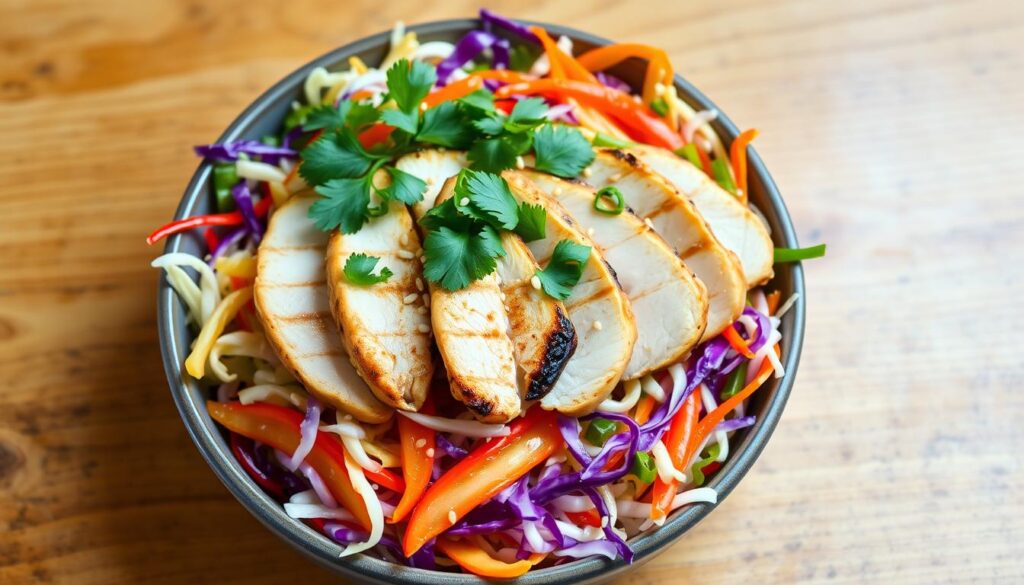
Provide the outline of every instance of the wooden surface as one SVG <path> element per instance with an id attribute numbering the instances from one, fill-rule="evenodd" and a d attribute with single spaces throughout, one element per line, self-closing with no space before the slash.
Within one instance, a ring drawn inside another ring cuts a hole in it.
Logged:
<path id="1" fill-rule="evenodd" d="M 830 256 L 807 266 L 810 325 L 796 387 L 778 430 L 752 472 L 724 504 L 678 544 L 624 581 L 631 583 L 853 583 L 1024 582 L 1023 360 L 1021 356 L 1024 226 L 1022 131 L 1024 127 L 1024 12 L 1015 2 L 708 2 L 649 3 L 500 2 L 492 7 L 512 15 L 565 23 L 611 37 L 665 46 L 679 69 L 742 125 L 762 129 L 757 144 L 786 198 L 803 243 L 828 242 Z M 261 90 L 313 56 L 403 19 L 409 23 L 471 14 L 478 2 L 362 2 L 298 0 L 283 2 L 4 0 L 0 8 L 0 583 L 330 583 L 338 580 L 294 553 L 252 519 L 214 477 L 189 441 L 168 394 L 158 352 L 155 322 L 156 271 L 147 264 L 160 250 L 144 246 L 143 234 L 169 219 L 195 164 L 190 145 L 211 141 Z"/>

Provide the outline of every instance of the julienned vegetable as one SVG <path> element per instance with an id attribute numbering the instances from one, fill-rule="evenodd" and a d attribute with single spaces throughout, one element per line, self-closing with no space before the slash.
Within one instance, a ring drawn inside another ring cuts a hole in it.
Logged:
<path id="1" fill-rule="evenodd" d="M 483 444 L 445 473 L 429 488 L 410 518 L 403 541 L 405 555 L 413 554 L 428 541 L 455 524 L 468 513 L 520 479 L 524 474 L 548 458 L 562 444 L 555 415 L 535 406 L 523 417 L 510 424 L 510 434 Z"/>
<path id="2" fill-rule="evenodd" d="M 149 243 L 198 227 L 209 255 L 169 254 L 155 260 L 182 301 L 196 336 L 184 372 L 216 386 L 216 402 L 207 403 L 211 417 L 227 430 L 232 454 L 257 485 L 285 505 L 285 512 L 343 546 L 344 555 L 358 552 L 428 570 L 459 571 L 495 579 L 518 577 L 532 569 L 592 556 L 633 561 L 630 539 L 685 506 L 716 502 L 714 474 L 725 463 L 733 434 L 758 422 L 742 405 L 771 375 L 782 376 L 780 318 L 769 318 L 781 304 L 783 314 L 794 301 L 754 288 L 739 318 L 667 366 L 602 392 L 596 411 L 556 403 L 559 414 L 517 402 L 508 418 L 481 420 L 483 392 L 474 411 L 450 398 L 446 382 L 468 370 L 441 360 L 420 376 L 431 384 L 420 412 L 395 411 L 370 393 L 389 355 L 401 373 L 409 336 L 427 340 L 416 356 L 433 354 L 435 293 L 455 294 L 496 271 L 503 281 L 486 298 L 494 301 L 484 321 L 501 333 L 537 323 L 543 359 L 565 362 L 623 342 L 626 323 L 649 332 L 650 324 L 627 311 L 652 311 L 631 295 L 619 313 L 579 308 L 605 293 L 589 269 L 604 266 L 621 274 L 650 268 L 648 260 L 616 254 L 604 227 L 618 222 L 582 225 L 571 215 L 589 210 L 614 215 L 645 206 L 632 185 L 637 171 L 624 166 L 611 172 L 601 160 L 634 157 L 653 168 L 663 155 L 681 174 L 704 173 L 730 193 L 712 189 L 719 203 L 747 214 L 747 150 L 757 131 L 742 132 L 727 151 L 708 123 L 714 113 L 693 111 L 675 94 L 672 66 L 662 50 L 639 44 L 609 45 L 578 54 L 566 40 L 482 10 L 482 26 L 455 43 L 419 43 L 414 33 L 396 34 L 384 68 L 352 58 L 347 71 L 314 70 L 304 85 L 305 103 L 296 104 L 277 136 L 196 147 L 212 167 L 209 195 L 220 213 L 174 221 L 150 234 Z M 544 197 L 561 198 L 573 179 L 605 188 L 583 194 L 581 207 L 568 211 L 541 197 L 527 202 L 519 180 L 533 172 L 537 186 L 545 174 L 559 177 Z M 367 310 L 312 311 L 344 284 Z M 607 70 L 632 58 L 646 63 L 643 87 L 634 89 Z M 774 250 L 776 263 L 823 255 L 824 247 Z M 384 323 L 398 305 L 422 322 L 405 329 Z M 349 331 L 387 332 L 366 345 L 336 333 L 342 318 Z M 328 365 L 345 383 L 321 385 L 306 376 Z M 317 281 L 319 255 L 340 259 L 327 282 Z M 453 174 L 458 176 L 442 205 L 431 199 Z M 359 371 L 344 374 L 343 342 Z M 345 389 L 362 392 L 362 403 L 333 396 Z M 679 243 L 667 227 L 647 225 L 655 235 Z M 539 365 L 536 375 L 561 384 L 560 370 L 547 372 Z M 763 263 L 770 267 L 770 241 L 764 236 Z M 297 262 L 280 262 L 282 245 Z M 406 166 L 408 158 L 433 167 Z M 517 353 L 509 364 L 525 365 Z"/>
<path id="3" fill-rule="evenodd" d="M 826 250 L 826 244 L 819 244 L 819 245 L 803 248 L 775 248 L 774 253 L 774 263 L 782 263 L 795 262 L 815 258 L 824 257 Z"/>

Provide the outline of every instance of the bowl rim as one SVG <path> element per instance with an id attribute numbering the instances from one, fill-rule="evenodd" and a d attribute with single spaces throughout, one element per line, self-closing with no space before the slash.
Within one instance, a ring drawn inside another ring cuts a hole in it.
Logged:
<path id="1" fill-rule="evenodd" d="M 437 585 L 462 585 L 487 581 L 474 575 L 414 569 L 363 555 L 338 560 L 341 547 L 303 523 L 286 516 L 281 505 L 264 493 L 238 465 L 206 410 L 204 400 L 197 400 L 187 386 L 197 382 L 183 379 L 180 359 L 188 343 L 175 335 L 185 315 L 173 291 L 161 274 L 159 281 L 157 317 L 163 363 L 172 397 L 191 439 L 215 474 L 243 506 L 271 531 L 310 558 L 333 571 L 364 582 L 385 583 L 399 581 Z M 663 526 L 629 541 L 635 553 L 634 567 L 642 563 L 680 538 L 728 496 L 757 459 L 777 425 L 793 385 L 803 343 L 806 309 L 806 296 L 802 265 L 798 262 L 786 267 L 788 288 L 800 295 L 784 322 L 785 376 L 760 394 L 770 394 L 763 414 L 708 485 L 718 492 L 718 504 L 695 504 L 672 514 Z M 350 55 L 381 48 L 389 41 L 391 31 L 383 31 L 333 49 L 297 68 L 257 97 L 223 132 L 216 142 L 236 140 L 273 105 L 291 97 L 313 68 L 335 66 Z M 521 585 L 558 582 L 567 584 L 609 578 L 631 568 L 620 559 L 589 558 L 529 572 L 511 582 Z M 786 205 L 758 153 L 751 147 L 748 158 L 752 186 L 757 183 L 769 208 L 766 212 L 775 245 L 799 246 Z M 727 145 L 740 133 L 731 120 L 694 86 L 677 74 L 673 80 L 682 98 L 697 109 L 715 109 L 720 113 L 712 125 Z M 207 192 L 206 187 L 213 165 L 201 160 L 175 212 L 175 219 L 186 217 Z M 480 19 L 469 18 L 433 21 L 407 26 L 407 30 L 424 36 L 462 31 L 480 26 Z M 523 21 L 589 44 L 600 45 L 612 43 L 608 39 L 565 26 L 533 21 Z M 181 251 L 183 235 L 169 237 L 163 253 Z"/>

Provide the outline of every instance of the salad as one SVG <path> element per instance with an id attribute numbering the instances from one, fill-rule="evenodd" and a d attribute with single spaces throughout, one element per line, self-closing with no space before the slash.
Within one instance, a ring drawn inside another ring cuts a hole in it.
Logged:
<path id="1" fill-rule="evenodd" d="M 744 131 L 727 149 L 710 125 L 717 112 L 692 110 L 675 92 L 672 66 L 663 50 L 640 44 L 615 44 L 579 53 L 569 39 L 481 10 L 481 26 L 456 42 L 422 42 L 398 24 L 383 62 L 370 65 L 353 56 L 342 71 L 312 70 L 277 136 L 195 147 L 212 166 L 212 193 L 218 213 L 176 220 L 151 233 L 149 244 L 178 233 L 205 239 L 206 256 L 168 253 L 153 261 L 179 296 L 195 336 L 183 370 L 210 387 L 209 415 L 222 426 L 238 465 L 291 516 L 344 546 L 342 556 L 362 553 L 409 566 L 503 578 L 594 555 L 632 562 L 631 538 L 661 525 L 674 510 L 718 501 L 707 481 L 728 459 L 734 433 L 754 424 L 746 401 L 769 377 L 782 377 L 780 321 L 795 300 L 764 289 L 776 264 L 821 256 L 825 248 L 773 249 L 767 225 L 747 199 L 746 149 L 757 131 Z M 632 57 L 646 61 L 646 76 L 638 91 L 605 71 Z"/>

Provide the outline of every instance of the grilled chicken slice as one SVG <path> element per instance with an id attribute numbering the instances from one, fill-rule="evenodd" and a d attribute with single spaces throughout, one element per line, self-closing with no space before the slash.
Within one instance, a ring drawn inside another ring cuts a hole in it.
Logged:
<path id="1" fill-rule="evenodd" d="M 270 342 L 281 361 L 304 386 L 307 390 L 328 404 L 365 422 L 376 423 L 386 421 L 394 410 L 380 402 L 360 378 L 344 351 L 330 312 L 329 296 L 324 267 L 324 257 L 329 235 L 317 229 L 308 217 L 308 210 L 316 197 L 295 196 L 274 213 L 259 249 L 254 294 L 256 308 Z"/>
<path id="2" fill-rule="evenodd" d="M 426 182 L 427 188 L 422 201 L 413 206 L 414 215 L 418 219 L 434 206 L 437 198 L 448 178 L 457 175 L 462 169 L 467 167 L 469 163 L 464 152 L 435 149 L 428 149 L 407 155 L 400 158 L 394 165 L 400 170 L 411 174 Z"/>
<path id="3" fill-rule="evenodd" d="M 497 270 L 510 324 L 510 330 L 522 393 L 527 401 L 541 399 L 552 387 L 576 348 L 576 333 L 562 302 L 532 288 L 530 281 L 538 267 L 529 249 L 515 234 L 504 233 L 501 240 L 507 255 L 498 259 Z M 413 208 L 418 218 L 432 206 L 443 201 L 447 197 L 438 195 L 446 180 L 455 175 L 468 164 L 464 153 L 453 151 L 425 150 L 401 158 L 395 166 L 424 180 L 428 185 L 423 202 Z"/>
<path id="4" fill-rule="evenodd" d="M 523 171 L 524 175 L 550 197 L 558 200 L 600 248 L 603 255 L 615 271 L 623 290 L 627 294 L 636 322 L 638 337 L 629 362 L 623 374 L 624 380 L 634 379 L 682 359 L 701 338 L 707 323 L 708 301 L 705 286 L 693 276 L 667 243 L 642 220 L 627 209 L 616 215 L 602 213 L 594 209 L 595 190 L 591 187 L 534 171 Z"/>
<path id="5" fill-rule="evenodd" d="M 481 420 L 487 422 L 508 422 L 520 414 L 522 402 L 517 381 L 513 342 L 509 334 L 510 327 L 497 274 L 493 273 L 471 283 L 461 290 L 451 291 L 435 284 L 430 284 L 431 317 L 435 339 L 446 368 L 453 396 L 460 401 Z M 456 179 L 452 178 L 445 183 L 441 200 L 451 196 Z"/>
<path id="6" fill-rule="evenodd" d="M 582 276 L 565 303 L 570 319 L 575 326 L 578 339 L 576 350 L 549 394 L 541 400 L 542 407 L 575 416 L 590 412 L 611 393 L 627 366 L 637 338 L 637 329 L 628 299 L 617 282 L 615 273 L 602 256 L 600 251 L 589 238 L 578 230 L 570 214 L 556 201 L 548 197 L 521 173 L 505 171 L 504 175 L 517 199 L 528 203 L 544 205 L 548 212 L 545 238 L 527 244 L 541 266 L 547 263 L 558 241 L 566 239 L 592 247 L 591 255 L 583 267 Z"/>
<path id="7" fill-rule="evenodd" d="M 722 245 L 737 254 L 749 289 L 769 281 L 773 275 L 773 245 L 769 233 L 762 220 L 734 196 L 723 189 L 713 181 L 702 171 L 680 157 L 665 149 L 644 145 L 638 145 L 627 150 L 667 179 L 685 196 L 692 201 Z"/>
<path id="8" fill-rule="evenodd" d="M 616 149 L 599 149 L 586 177 L 587 182 L 597 188 L 613 185 L 621 191 L 627 205 L 641 218 L 646 221 L 674 248 L 677 254 L 706 286 L 709 300 L 708 323 L 702 339 L 706 340 L 717 335 L 740 315 L 745 302 L 746 280 L 737 257 L 720 243 L 692 203 L 659 174 L 631 154 Z"/>
<path id="9" fill-rule="evenodd" d="M 429 312 L 425 305 L 421 262 L 416 257 L 420 251 L 419 237 L 408 209 L 399 202 L 392 202 L 387 213 L 370 221 L 354 234 L 333 233 L 327 248 L 326 265 L 332 312 L 341 330 L 341 340 L 358 372 L 379 400 L 396 408 L 415 412 L 423 405 L 433 373 Z M 344 267 L 349 257 L 356 252 L 380 258 L 376 270 L 390 269 L 393 274 L 386 282 L 363 286 L 351 282 L 344 276 Z"/>

